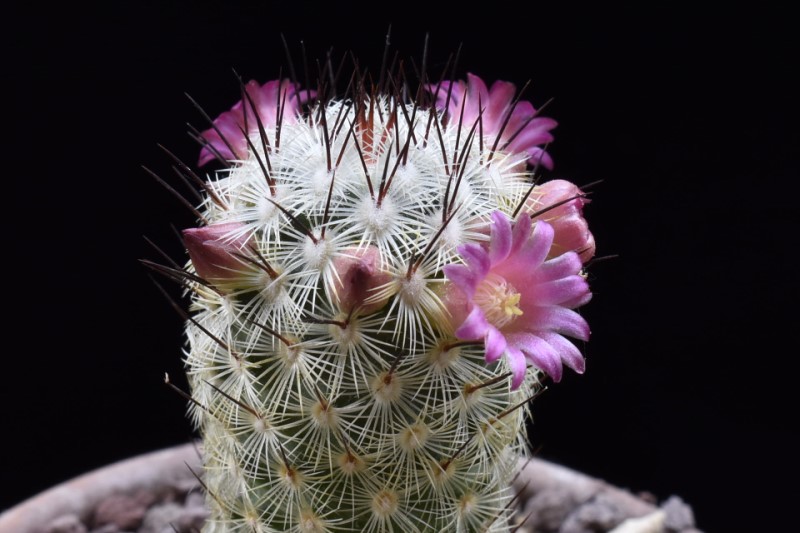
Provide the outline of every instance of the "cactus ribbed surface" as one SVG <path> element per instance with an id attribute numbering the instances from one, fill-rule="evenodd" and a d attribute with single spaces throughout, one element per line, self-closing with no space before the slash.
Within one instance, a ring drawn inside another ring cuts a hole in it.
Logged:
<path id="1" fill-rule="evenodd" d="M 488 339 L 463 337 L 453 311 L 446 266 L 471 264 L 463 244 L 488 247 L 500 216 L 512 221 L 531 196 L 533 173 L 527 164 L 528 154 L 509 151 L 484 129 L 485 116 L 469 120 L 390 95 L 354 91 L 351 99 L 318 101 L 301 114 L 299 97 L 308 95 L 289 86 L 272 102 L 272 120 L 258 108 L 265 104 L 248 94 L 239 109 L 240 131 L 225 130 L 219 121 L 205 152 L 234 162 L 209 176 L 200 210 L 204 226 L 184 233 L 192 260 L 187 273 L 191 299 L 185 358 L 193 402 L 189 410 L 204 439 L 205 483 L 211 515 L 206 532 L 255 531 L 477 532 L 510 530 L 510 483 L 520 454 L 526 453 L 524 424 L 529 400 L 541 390 L 544 373 L 529 362 L 520 386 L 513 382 L 509 357 L 488 357 Z M 503 328 L 526 309 L 512 285 L 493 282 L 491 293 L 475 293 L 489 322 Z"/>

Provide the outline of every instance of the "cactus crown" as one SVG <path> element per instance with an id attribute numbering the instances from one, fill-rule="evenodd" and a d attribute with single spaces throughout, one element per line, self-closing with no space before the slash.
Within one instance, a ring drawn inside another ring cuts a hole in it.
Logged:
<path id="1" fill-rule="evenodd" d="M 406 99 L 398 77 L 373 88 L 355 76 L 345 99 L 324 98 L 325 86 L 311 92 L 287 81 L 242 85 L 243 100 L 202 133 L 201 165 L 216 158 L 225 165 L 203 182 L 204 200 L 197 209 L 203 226 L 184 232 L 191 261 L 179 274 L 191 297 L 185 360 L 192 393 L 190 416 L 203 434 L 204 480 L 212 513 L 206 531 L 438 531 L 507 531 L 511 520 L 509 483 L 519 455 L 526 453 L 524 424 L 528 401 L 542 390 L 545 373 L 560 379 L 562 362 L 582 372 L 583 358 L 562 334 L 585 339 L 589 329 L 573 309 L 589 299 L 577 250 L 550 256 L 560 220 L 545 214 L 556 206 L 536 206 L 530 157 L 542 162 L 553 121 L 539 117 L 530 103 L 514 101 L 511 83 L 487 87 L 472 75 L 468 82 L 421 85 L 414 100 Z"/>

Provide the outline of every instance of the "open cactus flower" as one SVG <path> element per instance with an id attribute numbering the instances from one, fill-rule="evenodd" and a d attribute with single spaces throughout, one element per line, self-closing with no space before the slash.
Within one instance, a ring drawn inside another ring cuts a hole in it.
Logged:
<path id="1" fill-rule="evenodd" d="M 287 80 L 243 84 L 242 99 L 196 136 L 203 143 L 198 162 L 221 166 L 202 178 L 182 164 L 181 170 L 201 184 L 204 199 L 195 211 L 202 223 L 183 232 L 190 260 L 183 269 L 161 268 L 183 283 L 191 299 L 185 359 L 191 390 L 190 414 L 203 436 L 204 483 L 211 515 L 205 531 L 501 532 L 513 528 L 510 484 L 520 455 L 527 454 L 525 424 L 529 401 L 543 390 L 545 380 L 560 381 L 565 366 L 581 374 L 586 368 L 579 341 L 588 341 L 590 327 L 578 311 L 591 297 L 584 269 L 596 246 L 583 216 L 585 194 L 566 180 L 538 183 L 533 169 L 553 167 L 545 147 L 556 124 L 518 96 L 514 84 L 498 81 L 488 87 L 478 76 L 400 90 L 404 77 L 391 73 L 375 86 L 367 77 L 354 76 L 343 98 L 333 98 L 324 81 L 312 91 Z"/>
<path id="2" fill-rule="evenodd" d="M 562 374 L 562 361 L 575 371 L 582 373 L 585 367 L 583 358 L 578 349 L 561 334 L 588 341 L 589 327 L 585 320 L 572 309 L 587 302 L 591 296 L 585 279 L 580 275 L 581 261 L 575 252 L 567 252 L 544 262 L 554 243 L 554 228 L 545 221 L 538 222 L 531 233 L 530 215 L 523 214 L 513 228 L 504 214 L 498 211 L 492 214 L 493 222 L 488 248 L 469 243 L 458 248 L 466 265 L 458 264 L 445 265 L 444 272 L 454 285 L 446 301 L 459 326 L 454 335 L 461 339 L 484 340 L 486 362 L 492 363 L 505 353 L 513 375 L 512 388 L 519 387 L 525 375 L 527 361 L 560 382 Z"/>

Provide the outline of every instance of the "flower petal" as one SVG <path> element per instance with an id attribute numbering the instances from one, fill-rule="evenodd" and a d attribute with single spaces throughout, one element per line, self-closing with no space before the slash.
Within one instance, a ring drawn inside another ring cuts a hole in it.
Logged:
<path id="1" fill-rule="evenodd" d="M 299 86 L 286 79 L 269 81 L 262 86 L 254 81 L 249 81 L 244 87 L 249 98 L 239 101 L 228 111 L 223 112 L 213 121 L 214 127 L 204 131 L 199 135 L 209 143 L 201 151 L 198 164 L 202 166 L 215 158 L 215 151 L 226 160 L 247 158 L 248 152 L 247 136 L 258 131 L 259 120 L 264 128 L 273 128 L 280 120 L 285 124 L 294 123 L 301 111 L 300 104 L 310 98 L 315 97 L 315 91 L 300 91 Z M 254 106 L 259 118 L 252 112 Z"/>
<path id="2" fill-rule="evenodd" d="M 205 164 L 214 159 L 216 153 L 226 160 L 240 159 L 247 154 L 247 144 L 245 139 L 237 125 L 241 122 L 243 116 L 241 110 L 223 112 L 214 122 L 215 128 L 208 129 L 201 133 L 201 137 L 207 142 L 208 146 L 204 146 L 201 150 L 198 165 Z"/>
<path id="3" fill-rule="evenodd" d="M 502 151 L 514 155 L 526 155 L 529 163 L 534 166 L 540 161 L 546 168 L 553 168 L 552 158 L 540 147 L 554 139 L 549 131 L 556 126 L 556 121 L 550 118 L 538 116 L 538 112 L 530 102 L 522 100 L 512 107 L 516 88 L 514 84 L 506 81 L 495 81 L 489 90 L 484 81 L 476 75 L 468 73 L 467 80 L 454 82 L 444 81 L 438 85 L 428 84 L 425 88 L 436 97 L 436 108 L 448 114 L 448 127 L 471 128 L 480 115 L 482 124 L 482 134 L 493 146 L 499 134 L 499 146 Z"/>
<path id="4" fill-rule="evenodd" d="M 436 109 L 447 112 L 452 117 L 458 117 L 465 89 L 465 84 L 463 81 L 453 82 L 446 80 L 439 85 L 436 94 Z M 437 90 L 437 85 L 430 84 L 429 89 L 432 93 Z"/>
<path id="5" fill-rule="evenodd" d="M 495 361 L 500 358 L 500 357 L 507 347 L 507 342 L 505 337 L 495 326 L 489 326 L 485 338 L 485 360 L 490 363 Z"/>
<path id="6" fill-rule="evenodd" d="M 574 309 L 582 306 L 588 303 L 592 298 L 592 293 L 587 288 L 586 292 L 580 294 L 574 298 L 561 302 L 562 306 L 570 309 Z"/>
<path id="7" fill-rule="evenodd" d="M 518 333 L 510 336 L 509 341 L 510 345 L 522 351 L 528 359 L 537 367 L 546 373 L 557 383 L 561 380 L 563 370 L 560 353 L 542 338 L 531 333 Z"/>
<path id="8" fill-rule="evenodd" d="M 519 318 L 519 322 L 523 322 L 524 328 L 535 332 L 551 330 L 566 335 L 585 341 L 588 341 L 590 330 L 587 322 L 577 312 L 558 306 L 544 306 L 528 310 L 523 308 L 524 314 Z"/>
<path id="9" fill-rule="evenodd" d="M 530 217 L 524 214 L 517 220 L 514 230 L 512 248 L 506 261 L 493 268 L 493 272 L 508 279 L 517 289 L 523 292 L 531 292 L 535 287 L 537 271 L 550 246 L 551 239 L 547 228 L 542 228 L 536 233 L 537 224 L 532 235 L 530 231 Z"/>
<path id="10" fill-rule="evenodd" d="M 524 380 L 527 365 L 526 364 L 524 354 L 519 350 L 509 345 L 506 350 L 506 356 L 509 367 L 512 373 L 512 382 L 511 386 L 512 390 L 516 390 Z"/>
<path id="11" fill-rule="evenodd" d="M 455 285 L 464 292 L 467 297 L 471 299 L 474 294 L 479 279 L 472 270 L 470 270 L 467 266 L 458 264 L 450 264 L 443 267 L 443 271 L 446 277 Z"/>
<path id="12" fill-rule="evenodd" d="M 484 130 L 496 133 L 502 128 L 503 122 L 516 93 L 516 86 L 510 82 L 497 80 L 493 83 L 489 91 L 489 101 L 484 103 L 485 110 L 484 115 Z M 513 131 L 509 131 L 507 127 L 503 134 L 504 138 L 513 134 Z"/>
<path id="13" fill-rule="evenodd" d="M 528 151 L 534 147 L 542 145 L 553 141 L 553 136 L 549 131 L 557 126 L 556 120 L 542 117 L 533 119 L 528 122 L 528 116 L 521 124 L 525 124 L 524 129 L 515 138 L 510 145 L 517 148 L 514 152 Z"/>
<path id="14" fill-rule="evenodd" d="M 541 284 L 536 289 L 537 305 L 561 305 L 567 307 L 575 307 L 568 305 L 564 305 L 565 302 L 580 302 L 588 294 L 590 294 L 587 282 L 582 276 L 575 274 L 569 276 Z"/>
<path id="15" fill-rule="evenodd" d="M 481 246 L 473 243 L 470 243 L 459 246 L 457 249 L 472 272 L 479 278 L 485 277 L 488 273 L 491 266 L 489 255 Z"/>
<path id="16" fill-rule="evenodd" d="M 538 335 L 557 351 L 563 363 L 576 372 L 580 374 L 584 373 L 585 369 L 585 360 L 578 348 L 571 342 L 563 336 L 553 332 L 539 332 Z"/>
<path id="17" fill-rule="evenodd" d="M 480 108 L 485 108 L 489 105 L 490 99 L 488 88 L 483 80 L 475 74 L 467 73 L 467 91 L 466 98 L 464 102 L 463 127 L 470 128 L 478 118 L 480 112 Z M 453 117 L 457 120 L 459 117 Z"/>
<path id="18" fill-rule="evenodd" d="M 554 169 L 554 163 L 552 157 L 540 147 L 534 146 L 529 148 L 525 151 L 528 155 L 528 160 L 529 164 L 535 167 L 540 166 L 550 170 Z"/>
<path id="19" fill-rule="evenodd" d="M 542 281 L 550 281 L 565 277 L 569 275 L 579 273 L 582 267 L 581 261 L 578 255 L 572 252 L 567 252 L 546 261 L 540 266 L 538 279 Z"/>
<path id="20" fill-rule="evenodd" d="M 533 232 L 530 237 L 515 254 L 514 261 L 517 265 L 524 265 L 526 271 L 531 272 L 538 269 L 547 256 L 553 243 L 553 227 L 546 222 L 540 221 L 533 227 Z M 525 219 L 524 215 L 520 220 Z"/>
<path id="21" fill-rule="evenodd" d="M 494 223 L 491 229 L 491 240 L 489 246 L 489 257 L 491 265 L 495 265 L 501 262 L 507 258 L 512 247 L 512 228 L 509 220 L 504 214 L 499 211 L 494 211 L 491 216 Z"/>
<path id="22" fill-rule="evenodd" d="M 513 255 L 527 242 L 531 235 L 530 231 L 532 223 L 529 216 L 520 216 L 516 221 L 512 234 L 512 246 L 509 254 Z"/>
<path id="23" fill-rule="evenodd" d="M 476 305 L 461 325 L 455 332 L 455 336 L 462 340 L 482 340 L 485 336 L 490 326 L 482 310 Z"/>

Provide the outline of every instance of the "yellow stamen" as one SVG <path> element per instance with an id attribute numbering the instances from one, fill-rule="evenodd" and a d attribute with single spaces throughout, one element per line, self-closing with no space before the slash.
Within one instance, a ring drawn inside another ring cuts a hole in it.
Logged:
<path id="1" fill-rule="evenodd" d="M 496 327 L 501 328 L 508 324 L 523 313 L 519 306 L 521 294 L 502 277 L 494 274 L 490 274 L 477 286 L 475 294 L 475 301 L 484 312 L 487 320 Z"/>
<path id="2" fill-rule="evenodd" d="M 518 307 L 519 301 L 520 303 L 521 294 L 515 293 L 506 297 L 503 303 L 503 309 L 505 314 L 509 317 L 522 315 L 523 311 Z"/>

